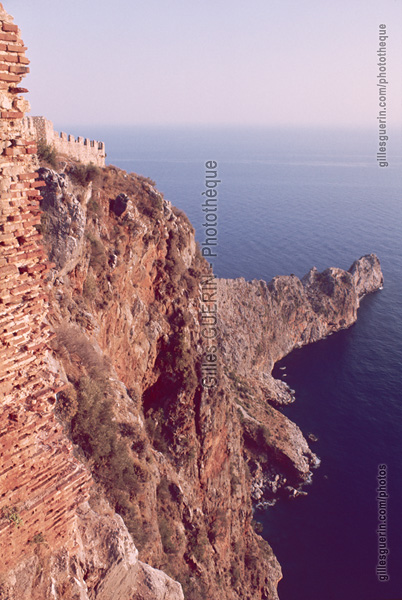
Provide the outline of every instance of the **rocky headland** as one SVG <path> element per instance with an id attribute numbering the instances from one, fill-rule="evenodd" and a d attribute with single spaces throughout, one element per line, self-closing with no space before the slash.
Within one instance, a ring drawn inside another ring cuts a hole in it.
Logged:
<path id="1" fill-rule="evenodd" d="M 281 570 L 269 544 L 254 531 L 253 504 L 265 505 L 282 494 L 296 495 L 319 462 L 299 428 L 280 412 L 280 405 L 295 400 L 286 384 L 271 377 L 274 364 L 294 349 L 353 325 L 362 296 L 381 288 L 383 279 L 378 258 L 371 254 L 356 260 L 348 271 L 332 268 L 320 273 L 314 268 L 301 280 L 294 276 L 276 277 L 271 281 L 215 280 L 213 302 L 217 306 L 216 385 L 208 389 L 202 385 L 202 367 L 207 345 L 202 333 L 202 280 L 212 275 L 196 244 L 193 229 L 186 216 L 168 202 L 149 179 L 110 166 L 99 168 L 43 152 L 39 161 L 35 140 L 28 138 L 21 123 L 29 104 L 18 95 L 27 91 L 18 87 L 28 63 L 18 29 L 0 4 L 0 62 L 1 142 L 0 277 L 0 432 L 2 439 L 0 454 L 0 541 L 5 557 L 0 568 L 0 599 L 159 600 L 276 600 Z"/>

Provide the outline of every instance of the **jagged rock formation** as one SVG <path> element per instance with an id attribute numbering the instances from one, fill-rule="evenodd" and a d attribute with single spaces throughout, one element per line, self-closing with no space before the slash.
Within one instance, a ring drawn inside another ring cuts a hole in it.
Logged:
<path id="1" fill-rule="evenodd" d="M 229 280 L 219 280 L 218 289 L 219 319 L 224 359 L 242 417 L 253 472 L 260 483 L 257 490 L 258 499 L 262 499 L 264 490 L 270 498 L 282 488 L 296 487 L 310 477 L 310 469 L 317 465 L 317 459 L 310 450 L 298 427 L 273 407 L 294 401 L 292 392 L 285 382 L 274 379 L 271 374 L 274 364 L 294 349 L 321 339 L 337 331 L 349 327 L 355 322 L 360 301 L 363 296 L 380 288 L 383 284 L 383 276 L 378 258 L 373 254 L 362 257 L 353 263 L 349 271 L 331 267 L 320 274 L 315 267 L 300 281 L 295 275 L 275 277 L 270 283 L 259 281 L 247 282 L 243 279 Z"/>
<path id="2" fill-rule="evenodd" d="M 220 326 L 222 334 L 222 344 L 226 359 L 233 371 L 252 380 L 270 403 L 277 404 L 292 402 L 286 383 L 273 380 L 271 374 L 274 364 L 293 349 L 318 340 L 355 323 L 360 300 L 363 296 L 380 288 L 384 282 L 378 258 L 372 254 L 357 259 L 347 272 L 337 268 L 329 268 L 320 274 L 314 266 L 300 281 L 295 275 L 275 277 L 269 284 L 262 281 L 247 282 L 243 279 L 219 281 Z"/>
<path id="3" fill-rule="evenodd" d="M 122 599 L 137 600 L 183 600 L 183 593 L 180 585 L 161 572 L 139 561 L 138 552 L 121 518 L 113 513 L 106 503 L 95 511 L 86 503 L 82 503 L 76 510 L 76 522 L 70 533 L 71 537 L 68 544 L 56 546 L 44 540 L 34 543 L 35 549 L 29 554 L 21 552 L 20 559 L 14 568 L 6 570 L 2 568 L 0 584 L 0 599 L 5 600 L 19 600 L 70 599 L 75 598 L 85 600 L 96 598 L 98 600 Z"/>
<path id="4" fill-rule="evenodd" d="M 109 167 L 90 172 L 71 161 L 60 162 L 60 172 L 38 166 L 32 141 L 21 137 L 21 114 L 2 117 L 0 275 L 1 356 L 5 358 L 0 426 L 6 444 L 2 450 L 0 542 L 8 551 L 1 567 L 0 600 L 60 599 L 180 600 L 185 599 L 277 600 L 276 588 L 282 571 L 269 545 L 253 529 L 252 498 L 260 504 L 280 493 L 294 494 L 306 480 L 317 461 L 298 427 L 276 409 L 276 405 L 293 399 L 287 387 L 270 376 L 275 362 L 293 349 L 353 324 L 361 296 L 382 286 L 382 275 L 376 256 L 362 257 L 348 272 L 332 268 L 320 274 L 314 269 L 301 281 L 292 276 L 274 278 L 270 283 L 220 280 L 217 285 L 218 327 L 218 353 L 217 385 L 209 390 L 201 385 L 205 341 L 202 334 L 200 283 L 210 270 L 197 249 L 193 229 L 186 216 L 164 199 L 150 180 Z M 25 60 L 18 31 L 0 4 L 1 43 L 10 43 L 10 48 L 0 49 L 6 75 L 16 60 L 6 60 L 10 52 Z M 17 79 L 0 79 L 2 110 L 27 110 L 27 104 L 13 105 Z M 11 320 L 25 327 L 12 330 Z M 30 363 L 29 372 L 18 367 Z M 51 262 L 46 262 L 42 242 Z M 38 200 L 43 213 L 39 220 Z"/>

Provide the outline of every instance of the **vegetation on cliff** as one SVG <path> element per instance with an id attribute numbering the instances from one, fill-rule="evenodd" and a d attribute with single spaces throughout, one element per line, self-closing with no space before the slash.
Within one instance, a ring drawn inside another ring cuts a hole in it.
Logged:
<path id="1" fill-rule="evenodd" d="M 150 180 L 112 167 L 88 171 L 69 161 L 61 175 L 42 167 L 39 174 L 46 183 L 42 204 L 45 214 L 42 229 L 51 259 L 57 264 L 51 279 L 52 325 L 57 333 L 54 348 L 68 386 L 58 396 L 57 409 L 72 439 L 114 508 L 123 516 L 143 559 L 180 581 L 187 597 L 193 600 L 219 596 L 228 600 L 266 598 L 275 599 L 280 570 L 268 544 L 258 534 L 258 525 L 253 521 L 251 499 L 261 504 L 280 493 L 293 494 L 308 477 L 317 460 L 298 428 L 274 407 L 291 399 L 287 386 L 270 375 L 274 362 L 294 347 L 318 339 L 355 321 L 359 298 L 356 269 L 350 273 L 334 269 L 319 275 L 312 271 L 301 283 L 295 276 L 276 278 L 270 282 L 219 281 L 220 377 L 218 387 L 209 391 L 199 386 L 203 341 L 200 331 L 200 281 L 209 270 L 194 242 L 194 232 L 186 216 L 166 202 Z M 370 267 L 373 276 L 372 290 L 378 284 L 377 264 Z M 247 302 L 247 319 L 241 304 Z"/>
<path id="2" fill-rule="evenodd" d="M 82 456 L 112 505 L 123 516 L 143 559 L 160 568 L 181 582 L 186 595 L 194 600 L 221 595 L 229 599 L 265 596 L 274 598 L 279 570 L 268 545 L 253 532 L 248 470 L 242 458 L 242 430 L 236 426 L 237 416 L 224 386 L 210 393 L 203 391 L 199 383 L 203 343 L 199 326 L 200 279 L 209 269 L 195 243 L 193 229 L 186 216 L 163 199 L 150 180 L 112 167 L 97 169 L 94 177 L 76 176 L 79 166 L 69 160 L 61 175 L 42 167 L 39 174 L 45 182 L 42 205 L 45 215 L 41 227 L 50 256 L 56 264 L 51 280 L 52 324 L 57 334 L 53 345 L 68 385 L 59 395 L 56 409 L 72 440 L 81 447 Z M 259 568 L 250 570 L 250 562 L 258 562 Z M 238 555 L 244 558 L 238 566 Z"/>

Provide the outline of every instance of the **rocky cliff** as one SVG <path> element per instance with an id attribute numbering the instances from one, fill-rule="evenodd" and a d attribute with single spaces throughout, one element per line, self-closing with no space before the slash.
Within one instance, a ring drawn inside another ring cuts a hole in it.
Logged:
<path id="1" fill-rule="evenodd" d="M 187 598 L 225 597 L 236 598 L 274 597 L 280 570 L 269 546 L 253 532 L 249 474 L 243 455 L 243 434 L 237 409 L 222 371 L 221 384 L 212 390 L 204 390 L 199 382 L 204 343 L 200 325 L 200 279 L 210 273 L 196 246 L 194 232 L 185 215 L 166 202 L 149 180 L 109 167 L 94 174 L 94 182 L 77 183 L 74 164 L 65 164 L 63 174 L 42 167 L 38 173 L 44 183 L 42 229 L 49 255 L 56 266 L 49 278 L 51 313 L 48 318 L 56 335 L 53 344 L 60 378 L 68 384 L 58 395 L 56 410 L 68 428 L 69 434 L 82 450 L 100 490 L 104 491 L 115 509 L 123 516 L 142 558 L 182 582 Z M 99 427 L 99 415 L 90 402 L 108 400 L 114 427 Z M 98 445 L 109 442 L 105 452 Z"/>
<path id="2" fill-rule="evenodd" d="M 196 246 L 193 229 L 186 216 L 163 198 L 151 180 L 110 167 L 99 169 L 59 158 L 56 170 L 37 163 L 34 141 L 22 138 L 18 115 L 2 116 L 0 274 L 0 352 L 3 360 L 0 428 L 5 442 L 2 450 L 0 544 L 8 550 L 0 574 L 0 598 L 163 600 L 214 598 L 225 600 L 276 600 L 281 569 L 269 545 L 254 530 L 252 502 L 263 504 L 282 494 L 296 495 L 317 462 L 299 428 L 282 414 L 277 406 L 293 400 L 291 390 L 271 376 L 273 365 L 294 348 L 315 341 L 354 323 L 361 297 L 383 285 L 379 260 L 373 255 L 360 258 L 347 272 L 339 269 L 311 270 L 304 278 L 278 277 L 271 281 L 215 280 Z M 6 69 L 16 61 L 6 57 L 9 52 L 24 58 L 18 30 L 1 6 L 2 40 L 11 46 L 1 51 Z M 18 80 L 2 79 L 2 111 L 13 107 Z M 205 312 L 211 316 L 216 306 L 214 351 L 204 334 Z M 214 366 L 213 387 L 203 385 L 207 357 Z"/>
<path id="3" fill-rule="evenodd" d="M 378 258 L 372 254 L 360 258 L 346 271 L 332 267 L 320 273 L 314 267 L 300 281 L 295 275 L 276 277 L 268 283 L 261 281 L 247 282 L 243 279 L 218 281 L 220 337 L 227 376 L 231 383 L 241 415 L 245 436 L 245 446 L 252 472 L 255 476 L 253 496 L 264 505 L 264 498 L 269 501 L 280 492 L 297 494 L 299 486 L 309 478 L 311 468 L 318 465 L 318 460 L 310 450 L 298 427 L 275 408 L 294 401 L 293 391 L 281 380 L 274 379 L 271 374 L 274 364 L 294 349 L 321 339 L 350 326 L 355 322 L 360 301 L 364 295 L 379 289 L 383 284 L 383 276 Z"/>
<path id="4" fill-rule="evenodd" d="M 297 495 L 318 461 L 298 427 L 277 410 L 280 404 L 294 400 L 288 387 L 270 375 L 275 362 L 297 347 L 315 341 L 354 323 L 361 297 L 383 285 L 379 260 L 373 255 L 362 257 L 347 271 L 332 268 L 320 273 L 314 268 L 301 280 L 294 276 L 274 278 L 271 282 L 214 279 L 196 247 L 193 230 L 185 215 L 164 200 L 151 181 L 112 167 L 88 173 L 92 181 L 86 180 L 79 165 L 64 161 L 61 172 L 42 167 L 37 174 L 46 185 L 42 188 L 42 232 L 49 257 L 55 265 L 48 277 L 50 311 L 48 319 L 55 336 L 53 343 L 55 375 L 67 385 L 58 395 L 56 411 L 72 441 L 79 446 L 97 484 L 94 506 L 105 493 L 114 510 L 122 515 L 142 559 L 182 583 L 187 598 L 276 598 L 276 585 L 282 574 L 269 546 L 253 530 L 252 501 L 262 506 L 282 494 Z M 200 385 L 206 342 L 201 332 L 206 301 L 217 306 L 217 385 L 210 390 Z M 209 294 L 203 293 L 205 279 L 210 279 Z M 99 423 L 105 411 L 105 423 Z"/>

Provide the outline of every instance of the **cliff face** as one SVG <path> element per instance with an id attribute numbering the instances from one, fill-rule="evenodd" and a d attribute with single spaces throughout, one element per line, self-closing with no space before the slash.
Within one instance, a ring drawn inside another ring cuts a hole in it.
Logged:
<path id="1" fill-rule="evenodd" d="M 203 343 L 200 325 L 200 279 L 209 272 L 196 247 L 193 229 L 184 215 L 165 201 L 149 180 L 109 167 L 99 172 L 92 183 L 80 186 L 74 178 L 74 165 L 66 165 L 64 175 L 48 169 L 39 169 L 40 178 L 46 183 L 42 195 L 44 241 L 55 264 L 50 283 L 51 323 L 56 335 L 53 345 L 57 358 L 60 377 L 70 384 L 60 393 L 56 409 L 66 422 L 73 440 L 79 444 L 90 462 L 94 477 L 125 521 L 143 560 L 165 571 L 182 583 L 187 597 L 192 599 L 222 596 L 226 598 L 275 598 L 280 569 L 269 546 L 253 532 L 249 477 L 243 455 L 243 435 L 237 409 L 223 375 L 221 384 L 214 390 L 203 390 L 199 383 Z M 71 410 L 71 394 L 76 396 L 79 405 L 100 388 L 102 397 L 109 397 L 117 427 L 111 445 L 123 442 L 132 478 L 113 478 L 110 469 L 121 469 L 112 450 L 96 460 L 98 435 L 105 439 L 104 431 L 90 431 L 94 439 L 88 443 L 88 434 L 80 408 Z"/>
<path id="2" fill-rule="evenodd" d="M 206 346 L 201 333 L 202 281 L 210 272 L 196 249 L 193 230 L 186 217 L 163 199 L 149 180 L 109 167 L 95 174 L 93 183 L 77 183 L 76 166 L 65 162 L 63 174 L 42 167 L 38 174 L 46 184 L 42 193 L 44 243 L 55 266 L 50 275 L 50 322 L 56 334 L 53 346 L 58 362 L 59 377 L 70 384 L 59 395 L 56 409 L 68 427 L 72 439 L 82 447 L 96 481 L 127 524 L 142 559 L 182 582 L 188 598 L 218 597 L 230 599 L 276 598 L 276 586 L 282 572 L 268 545 L 252 529 L 252 499 L 261 506 L 282 494 L 297 495 L 318 461 L 298 427 L 277 410 L 278 404 L 294 400 L 289 389 L 270 375 L 275 362 L 297 347 L 313 342 L 354 323 L 361 296 L 383 285 L 379 261 L 373 254 L 360 259 L 347 271 L 331 268 L 319 274 L 314 268 L 301 280 L 294 276 L 274 278 L 271 282 L 235 280 L 216 281 L 216 301 L 218 309 L 218 385 L 210 390 L 200 387 L 201 362 Z M 135 477 L 110 484 L 110 467 L 119 469 L 112 452 L 97 458 L 97 431 L 90 431 L 94 439 L 88 444 L 89 431 L 81 426 L 82 413 L 71 402 L 86 403 L 89 388 L 111 400 L 117 435 L 128 451 Z"/>
<path id="3" fill-rule="evenodd" d="M 195 244 L 193 228 L 184 214 L 164 199 L 150 180 L 112 167 L 97 170 L 60 157 L 58 172 L 37 164 L 34 141 L 23 139 L 19 116 L 2 117 L 0 270 L 1 378 L 2 391 L 0 427 L 5 443 L 2 452 L 0 541 L 8 556 L 1 566 L 0 599 L 86 599 L 179 600 L 184 596 L 190 600 L 217 598 L 224 600 L 275 600 L 281 571 L 269 545 L 253 530 L 252 501 L 263 504 L 281 494 L 296 494 L 317 461 L 298 427 L 277 410 L 277 405 L 294 399 L 285 384 L 272 378 L 273 364 L 294 348 L 317 340 L 354 323 L 361 296 L 382 286 L 381 268 L 375 255 L 363 256 L 346 272 L 339 269 L 311 270 L 301 281 L 294 276 L 274 278 L 270 283 L 211 279 L 211 302 L 218 307 L 216 386 L 209 389 L 201 385 L 206 346 L 201 316 L 206 303 L 201 284 L 210 273 Z M 21 44 L 18 30 L 1 6 L 2 41 Z M 2 79 L 2 111 L 13 107 L 16 79 Z M 15 63 L 4 58 L 6 68 Z M 9 50 L 19 56 L 24 50 Z"/>

